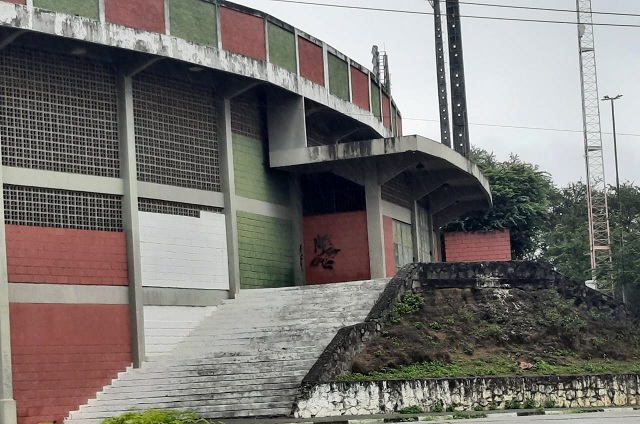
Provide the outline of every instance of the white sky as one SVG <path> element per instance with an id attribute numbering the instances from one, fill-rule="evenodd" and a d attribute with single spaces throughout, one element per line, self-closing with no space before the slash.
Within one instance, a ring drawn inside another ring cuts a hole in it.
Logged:
<path id="1" fill-rule="evenodd" d="M 495 152 L 499 159 L 505 159 L 512 153 L 550 173 L 558 186 L 585 178 L 581 99 L 577 30 L 575 25 L 492 21 L 463 18 L 462 25 L 470 136 L 473 145 Z M 271 0 L 233 0 L 238 3 L 264 11 L 326 42 L 366 67 L 371 68 L 371 45 L 376 44 L 389 55 L 393 96 L 403 116 L 404 134 L 418 134 L 440 141 L 436 91 L 433 16 L 354 10 L 284 3 Z M 594 16 L 594 22 L 637 24 L 639 28 L 595 27 L 595 33 L 600 97 L 624 94 L 616 103 L 620 180 L 640 183 L 640 101 L 640 17 L 601 16 Z M 461 14 L 569 21 L 575 22 L 576 13 L 565 13 L 501 9 L 461 4 Z M 431 7 L 426 0 L 312 0 L 323 3 L 431 12 Z M 609 102 L 601 102 L 606 181 L 609 185 L 615 182 Z M 575 0 L 474 0 L 483 3 L 568 9 L 576 9 Z M 592 0 L 594 12 L 640 13 L 640 0 Z M 525 129 L 501 128 L 496 126 L 536 127 L 576 131 L 545 131 Z"/>

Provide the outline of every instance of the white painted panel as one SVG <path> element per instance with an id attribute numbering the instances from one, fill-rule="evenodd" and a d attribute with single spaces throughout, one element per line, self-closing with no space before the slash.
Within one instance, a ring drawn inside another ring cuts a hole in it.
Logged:
<path id="1" fill-rule="evenodd" d="M 225 219 L 224 214 L 201 212 L 200 218 L 143 212 L 139 212 L 141 251 L 142 281 L 143 286 L 160 287 L 210 289 L 229 289 L 228 264 Z"/>
<path id="2" fill-rule="evenodd" d="M 146 355 L 149 357 L 156 356 L 168 353 L 186 336 L 205 318 L 209 316 L 215 311 L 216 307 L 195 307 L 173 306 L 144 306 L 145 340 Z"/>

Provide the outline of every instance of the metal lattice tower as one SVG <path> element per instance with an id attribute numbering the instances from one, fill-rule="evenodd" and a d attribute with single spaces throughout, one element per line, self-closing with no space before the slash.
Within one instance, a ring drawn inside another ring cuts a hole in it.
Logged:
<path id="1" fill-rule="evenodd" d="M 580 54 L 584 135 L 584 140 L 587 180 L 587 192 L 590 246 L 592 279 L 608 271 L 611 262 L 610 241 L 610 232 L 604 167 L 596 67 L 595 47 L 592 18 L 591 0 L 576 0 L 577 5 L 579 50 Z"/>

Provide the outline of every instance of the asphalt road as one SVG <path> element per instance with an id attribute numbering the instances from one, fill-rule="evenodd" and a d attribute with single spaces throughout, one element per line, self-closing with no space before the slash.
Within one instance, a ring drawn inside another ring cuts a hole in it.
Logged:
<path id="1" fill-rule="evenodd" d="M 565 414 L 561 415 L 546 415 L 522 417 L 504 416 L 497 414 L 492 415 L 487 418 L 466 421 L 470 423 L 506 423 L 529 424 L 558 424 L 562 423 L 569 424 L 640 424 L 640 410 L 634 411 L 613 411 L 598 413 Z M 461 420 L 446 420 L 445 423 L 451 423 L 460 424 Z"/>

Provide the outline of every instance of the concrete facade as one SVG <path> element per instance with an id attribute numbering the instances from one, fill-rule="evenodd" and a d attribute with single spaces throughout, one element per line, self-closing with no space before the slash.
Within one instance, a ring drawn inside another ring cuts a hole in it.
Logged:
<path id="1" fill-rule="evenodd" d="M 310 261 L 307 244 L 319 234 L 305 232 L 305 220 L 321 215 L 329 224 L 343 213 L 359 215 L 357 264 L 374 279 L 392 274 L 393 230 L 384 234 L 383 215 L 412 226 L 414 257 L 427 259 L 421 238 L 429 238 L 440 224 L 464 214 L 485 210 L 492 204 L 487 183 L 474 165 L 437 142 L 418 137 L 401 137 L 401 115 L 390 93 L 380 88 L 377 76 L 327 44 L 271 16 L 225 1 L 187 0 L 0 1 L 0 134 L 5 225 L 0 232 L 0 421 L 7 424 L 60 420 L 84 403 L 127 366 L 139 367 L 149 356 L 164 353 L 224 299 L 234 298 L 241 289 L 304 285 Z M 35 376 L 70 370 L 75 374 L 63 387 L 49 387 Z M 316 282 L 336 282 L 364 275 L 351 269 L 338 277 L 322 270 Z M 419 206 L 427 217 L 419 221 L 414 213 Z M 30 396 L 35 387 L 49 392 Z M 89 359 L 73 367 L 85 353 Z M 180 317 L 172 328 L 170 316 Z M 95 340 L 104 333 L 104 343 Z"/>

